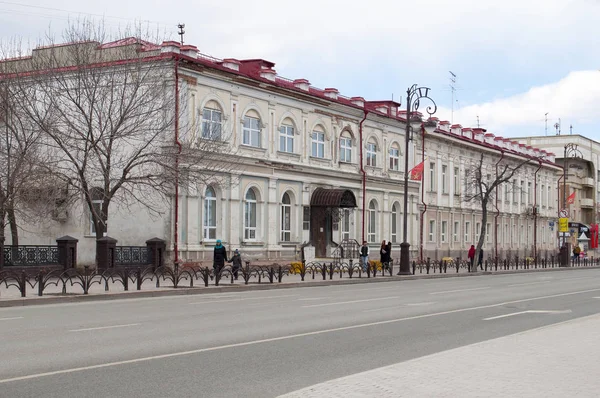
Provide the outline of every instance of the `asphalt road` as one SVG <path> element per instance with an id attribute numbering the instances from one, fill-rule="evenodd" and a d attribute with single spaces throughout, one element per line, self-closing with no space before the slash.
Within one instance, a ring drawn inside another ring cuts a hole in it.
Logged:
<path id="1" fill-rule="evenodd" d="M 272 397 L 325 381 L 442 351 L 600 312 L 600 269 L 485 276 L 245 292 L 196 296 L 181 296 L 6 308 L 0 310 L 0 397 Z"/>

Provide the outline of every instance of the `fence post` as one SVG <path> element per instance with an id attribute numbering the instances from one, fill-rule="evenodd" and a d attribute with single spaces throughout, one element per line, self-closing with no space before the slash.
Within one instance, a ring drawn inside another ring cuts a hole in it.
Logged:
<path id="1" fill-rule="evenodd" d="M 115 239 L 107 236 L 102 238 L 101 238 L 96 241 L 96 250 L 97 268 L 102 269 L 115 268 L 115 259 L 116 243 L 119 242 Z"/>
<path id="2" fill-rule="evenodd" d="M 4 266 L 4 260 L 5 262 L 4 253 L 4 245 L 5 239 L 3 235 L 1 238 L 0 236 L 0 271 Z"/>
<path id="3" fill-rule="evenodd" d="M 151 264 L 153 271 L 160 267 L 164 266 L 164 257 L 166 249 L 166 241 L 162 239 L 156 237 L 146 241 L 146 244 L 148 252 L 148 264 Z"/>
<path id="4" fill-rule="evenodd" d="M 69 268 L 75 268 L 77 261 L 77 249 L 78 239 L 68 235 L 56 239 L 58 252 L 58 263 L 63 266 L 64 271 Z"/>

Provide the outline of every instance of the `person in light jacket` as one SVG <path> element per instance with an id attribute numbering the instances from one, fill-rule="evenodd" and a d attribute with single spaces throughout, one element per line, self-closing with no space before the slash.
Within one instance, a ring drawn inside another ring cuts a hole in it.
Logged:
<path id="1" fill-rule="evenodd" d="M 367 243 L 367 241 L 363 241 L 363 244 L 360 249 L 360 254 L 363 272 L 366 272 L 367 270 L 369 258 L 369 247 Z"/>

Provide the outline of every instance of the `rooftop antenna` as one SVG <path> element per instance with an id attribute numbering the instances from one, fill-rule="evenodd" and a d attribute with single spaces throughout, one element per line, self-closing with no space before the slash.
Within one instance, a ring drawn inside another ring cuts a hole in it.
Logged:
<path id="1" fill-rule="evenodd" d="M 451 122 L 453 125 L 454 100 L 454 96 L 456 89 L 455 87 L 456 81 L 457 76 L 451 71 L 449 71 L 450 75 L 450 85 L 452 101 L 451 110 Z"/>
<path id="2" fill-rule="evenodd" d="M 559 117 L 559 122 L 554 124 L 554 127 L 556 131 L 556 135 L 560 135 L 561 134 L 560 125 L 560 119 Z"/>
<path id="3" fill-rule="evenodd" d="M 480 128 L 480 122 L 478 114 L 477 117 L 477 127 Z"/>
<path id="4" fill-rule="evenodd" d="M 545 115 L 545 134 L 547 137 L 548 129 L 548 120 L 547 115 L 548 117 L 549 112 L 546 112 Z"/>
<path id="5" fill-rule="evenodd" d="M 182 46 L 184 43 L 184 36 L 185 32 L 184 27 L 185 29 L 185 25 L 184 23 L 180 23 L 179 25 L 178 23 L 178 30 L 179 28 L 178 34 L 180 37 L 180 41 Z"/>
<path id="6" fill-rule="evenodd" d="M 573 133 L 573 127 L 571 123 L 570 128 L 570 135 L 574 134 Z"/>

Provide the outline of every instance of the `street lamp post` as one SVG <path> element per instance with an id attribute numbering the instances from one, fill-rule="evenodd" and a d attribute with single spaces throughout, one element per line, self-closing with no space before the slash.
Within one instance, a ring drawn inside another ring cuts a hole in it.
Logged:
<path id="1" fill-rule="evenodd" d="M 430 118 L 437 110 L 437 106 L 433 99 L 429 98 L 429 88 L 425 87 L 417 87 L 416 83 L 407 90 L 406 103 L 406 119 L 405 142 L 405 171 L 404 175 L 403 222 L 403 241 L 400 245 L 401 249 L 400 264 L 400 269 L 397 275 L 407 275 L 411 274 L 410 267 L 410 256 L 409 251 L 410 245 L 407 238 L 408 190 L 409 172 L 408 165 L 409 141 L 411 140 L 410 133 L 411 112 L 417 112 L 419 108 L 421 99 L 428 99 L 432 104 L 425 109 Z"/>
<path id="2" fill-rule="evenodd" d="M 567 209 L 567 204 L 566 185 L 568 164 L 567 161 L 568 158 L 579 158 L 583 157 L 581 151 L 578 150 L 578 144 L 569 143 L 564 146 L 563 169 L 563 209 Z M 566 233 L 562 232 L 563 239 L 562 243 L 563 247 L 566 243 L 566 238 L 564 234 Z"/>

